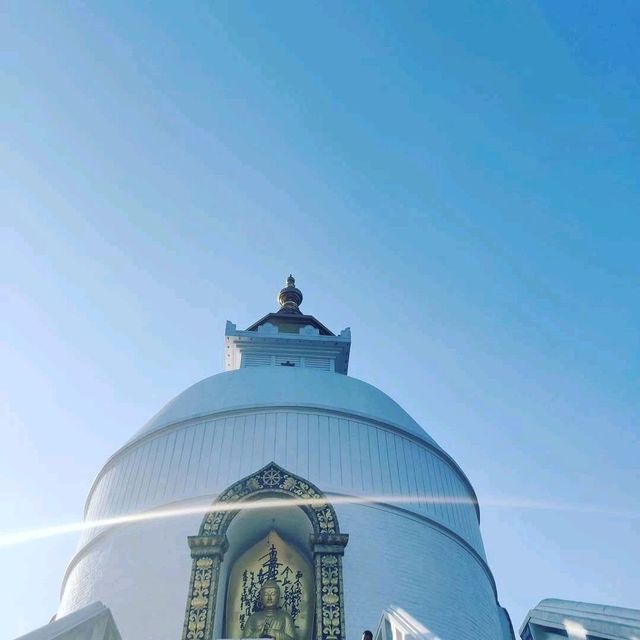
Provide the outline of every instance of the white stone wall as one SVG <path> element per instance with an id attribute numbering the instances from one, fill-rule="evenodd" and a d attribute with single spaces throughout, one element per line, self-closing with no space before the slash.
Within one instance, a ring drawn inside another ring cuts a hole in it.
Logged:
<path id="1" fill-rule="evenodd" d="M 234 482 L 273 461 L 291 472 L 310 480 L 324 491 L 357 496 L 396 496 L 404 500 L 399 506 L 438 521 L 468 541 L 480 554 L 484 554 L 473 495 L 459 472 L 440 451 L 406 433 L 367 420 L 339 415 L 325 410 L 293 409 L 244 411 L 166 428 L 137 441 L 114 458 L 96 483 L 88 505 L 86 517 L 92 520 L 149 509 L 174 501 L 201 495 L 218 494 Z M 82 544 L 95 534 L 96 530 L 85 533 Z"/>
<path id="2" fill-rule="evenodd" d="M 202 517 L 190 516 L 175 519 L 117 526 L 104 533 L 78 556 L 67 577 L 57 616 L 63 616 L 96 600 L 102 601 L 110 610 L 124 640 L 180 640 L 188 592 L 191 564 L 187 536 L 197 534 Z"/>
<path id="3" fill-rule="evenodd" d="M 392 399 L 370 385 L 344 375 L 307 369 L 269 367 L 240 369 L 208 378 L 179 395 L 154 417 L 137 436 L 111 458 L 96 479 L 87 502 L 86 519 L 91 520 L 194 503 L 209 502 L 230 485 L 273 461 L 330 494 L 366 497 L 375 496 L 388 506 L 338 505 L 342 531 L 351 535 L 345 558 L 345 588 L 348 638 L 358 638 L 363 628 L 375 627 L 383 608 L 393 604 L 403 607 L 444 640 L 492 640 L 503 639 L 491 575 L 485 564 L 474 491 L 458 466 Z M 70 612 L 98 599 L 111 608 L 124 640 L 179 640 L 183 623 L 191 562 L 186 538 L 197 533 L 202 515 L 87 530 L 65 576 L 59 614 Z"/>
<path id="4" fill-rule="evenodd" d="M 375 629 L 383 609 L 391 605 L 399 606 L 409 612 L 441 640 L 502 640 L 502 633 L 492 578 L 485 564 L 458 541 L 445 532 L 409 515 L 401 515 L 380 507 L 350 506 L 337 508 L 341 528 L 351 535 L 343 561 L 344 567 L 348 637 L 357 640 L 365 628 Z"/>
<path id="5" fill-rule="evenodd" d="M 490 575 L 481 559 L 456 538 L 418 517 L 375 506 L 345 505 L 337 508 L 341 529 L 351 535 L 344 558 L 347 637 L 356 640 L 364 628 L 374 628 L 384 607 L 394 604 L 407 610 L 443 640 L 502 640 L 498 611 Z M 70 570 L 59 612 L 61 616 L 99 598 L 110 608 L 124 640 L 179 640 L 184 618 L 191 564 L 186 537 L 197 533 L 201 519 L 200 515 L 113 527 L 91 543 Z"/>

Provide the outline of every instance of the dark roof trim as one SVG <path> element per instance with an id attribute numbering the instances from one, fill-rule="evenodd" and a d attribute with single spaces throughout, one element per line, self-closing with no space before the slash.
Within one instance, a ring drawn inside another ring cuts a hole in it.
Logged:
<path id="1" fill-rule="evenodd" d="M 298 324 L 302 326 L 309 325 L 313 326 L 318 329 L 321 335 L 332 336 L 336 335 L 314 317 L 310 315 L 277 313 L 269 313 L 246 329 L 246 331 L 257 331 L 258 327 L 270 321 L 274 321 L 273 324 L 277 325 L 284 322 L 291 324 Z"/>

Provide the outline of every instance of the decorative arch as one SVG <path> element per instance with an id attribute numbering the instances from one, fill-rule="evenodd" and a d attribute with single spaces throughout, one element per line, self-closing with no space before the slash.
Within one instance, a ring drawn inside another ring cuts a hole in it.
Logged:
<path id="1" fill-rule="evenodd" d="M 188 542 L 193 560 L 182 640 L 212 640 L 216 602 L 219 589 L 220 566 L 229 547 L 226 532 L 233 519 L 242 509 L 242 503 L 251 499 L 270 497 L 312 501 L 305 504 L 297 504 L 309 518 L 313 529 L 309 542 L 314 561 L 316 593 L 315 635 L 314 640 L 344 640 L 345 634 L 342 558 L 349 536 L 340 532 L 337 516 L 333 507 L 322 492 L 313 484 L 287 471 L 272 461 L 263 468 L 233 484 L 219 495 L 212 505 L 212 509 L 205 514 L 197 536 L 188 536 Z M 238 509 L 229 509 L 230 504 L 238 504 Z"/>

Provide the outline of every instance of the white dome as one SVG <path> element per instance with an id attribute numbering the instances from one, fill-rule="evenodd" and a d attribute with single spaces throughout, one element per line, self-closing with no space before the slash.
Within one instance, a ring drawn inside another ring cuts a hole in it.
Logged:
<path id="1" fill-rule="evenodd" d="M 442 637 L 463 640 L 496 640 L 503 637 L 493 578 L 484 558 L 475 493 L 459 467 L 398 404 L 373 386 L 342 374 L 291 367 L 241 368 L 201 380 L 171 401 L 108 461 L 96 479 L 87 500 L 86 519 L 91 520 L 194 502 L 212 502 L 219 493 L 272 461 L 330 494 L 379 497 L 374 504 L 340 505 L 336 507 L 342 530 L 351 535 L 344 559 L 347 636 L 352 637 L 375 624 L 384 607 L 394 603 L 407 609 Z M 180 636 L 191 562 L 186 536 L 197 534 L 201 515 L 107 527 L 87 531 L 65 575 L 59 616 L 99 599 L 111 608 L 124 638 L 174 640 Z M 153 601 L 153 616 L 140 617 L 140 611 L 148 611 Z M 380 571 L 394 579 L 380 581 Z"/>
<path id="2" fill-rule="evenodd" d="M 205 379 L 191 386 L 168 403 L 134 436 L 135 440 L 170 425 L 184 420 L 198 418 L 226 411 L 235 411 L 257 406 L 266 407 L 285 407 L 300 406 L 338 411 L 379 421 L 401 429 L 426 441 L 433 446 L 438 446 L 435 442 L 404 409 L 387 395 L 375 387 L 358 379 L 336 373 L 306 369 L 256 367 L 239 369 L 218 374 Z"/>

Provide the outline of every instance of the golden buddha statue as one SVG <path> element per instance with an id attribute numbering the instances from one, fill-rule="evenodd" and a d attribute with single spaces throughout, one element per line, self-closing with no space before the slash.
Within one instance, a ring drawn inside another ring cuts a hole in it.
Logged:
<path id="1" fill-rule="evenodd" d="M 262 606 L 261 610 L 252 613 L 248 618 L 244 626 L 242 634 L 244 638 L 272 638 L 276 640 L 296 640 L 294 622 L 290 615 L 280 607 L 280 588 L 276 580 L 267 580 L 261 587 L 259 598 Z"/>

